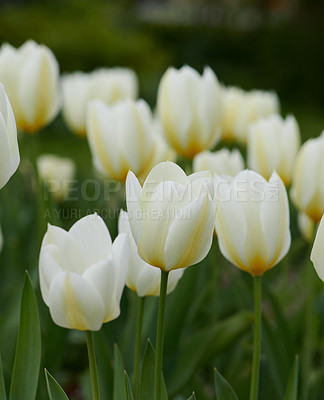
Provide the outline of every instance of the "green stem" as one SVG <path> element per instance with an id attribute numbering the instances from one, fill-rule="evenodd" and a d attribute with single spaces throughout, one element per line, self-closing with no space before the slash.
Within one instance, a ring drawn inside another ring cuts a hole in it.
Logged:
<path id="1" fill-rule="evenodd" d="M 162 372 L 163 349 L 164 333 L 164 321 L 166 298 L 167 288 L 167 284 L 169 272 L 161 270 L 161 276 L 160 293 L 159 302 L 158 323 L 157 328 L 156 347 L 155 370 L 155 379 L 154 394 L 155 392 L 154 400 L 161 400 Z"/>
<path id="2" fill-rule="evenodd" d="M 255 309 L 254 326 L 254 341 L 253 356 L 252 373 L 250 391 L 250 400 L 258 400 L 259 382 L 260 363 L 261 345 L 261 291 L 261 276 L 256 276 L 253 278 L 254 282 L 254 305 Z"/>
<path id="3" fill-rule="evenodd" d="M 89 331 L 87 331 L 87 344 L 89 361 L 90 371 L 91 382 L 92 392 L 92 399 L 95 400 L 99 400 L 100 398 L 99 391 L 99 387 L 98 374 L 96 361 L 94 344 L 93 337 L 93 332 Z"/>
<path id="4" fill-rule="evenodd" d="M 138 317 L 137 324 L 136 341 L 135 350 L 134 365 L 133 372 L 134 370 L 133 383 L 133 387 L 136 400 L 138 397 L 138 390 L 139 386 L 138 384 L 139 374 L 139 370 L 141 351 L 142 335 L 143 317 L 144 313 L 145 297 L 139 297 Z"/>

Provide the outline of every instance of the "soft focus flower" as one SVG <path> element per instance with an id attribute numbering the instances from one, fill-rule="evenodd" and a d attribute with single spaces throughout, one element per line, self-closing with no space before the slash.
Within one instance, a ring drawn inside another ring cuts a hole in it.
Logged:
<path id="1" fill-rule="evenodd" d="M 119 233 L 126 233 L 129 239 L 130 257 L 129 267 L 126 279 L 126 284 L 129 288 L 137 293 L 139 297 L 148 296 L 158 296 L 160 292 L 160 286 L 161 274 L 159 269 L 155 268 L 148 264 L 139 256 L 136 245 L 130 227 L 127 213 L 121 209 L 118 224 Z M 183 269 L 178 269 L 170 272 L 168 280 L 167 293 L 172 292 L 176 286 L 184 271 Z"/>
<path id="2" fill-rule="evenodd" d="M 223 138 L 225 140 L 235 140 L 244 144 L 247 142 L 248 137 L 249 125 L 260 118 L 266 117 L 279 112 L 280 106 L 278 97 L 274 92 L 270 92 L 259 90 L 254 90 L 245 92 L 237 87 L 222 88 L 223 100 Z"/>
<path id="3" fill-rule="evenodd" d="M 163 76 L 160 83 L 158 91 L 158 111 L 167 141 L 181 155 L 192 158 L 203 150 L 212 148 L 220 138 L 221 132 L 222 104 L 220 86 L 214 72 L 209 68 L 206 67 L 201 77 L 195 70 L 188 66 L 185 66 L 180 69 L 169 68 Z"/>
<path id="4" fill-rule="evenodd" d="M 161 125 L 159 120 L 155 119 L 153 125 L 153 155 L 145 169 L 138 178 L 141 183 L 143 183 L 148 174 L 154 166 L 162 162 L 166 161 L 170 161 L 175 162 L 177 157 L 175 150 L 171 148 L 165 140 L 163 134 Z"/>
<path id="5" fill-rule="evenodd" d="M 193 168 L 194 172 L 209 170 L 213 174 L 234 176 L 244 169 L 244 161 L 242 156 L 239 150 L 235 149 L 231 151 L 225 148 L 216 152 L 204 151 L 195 156 L 193 163 Z"/>
<path id="6" fill-rule="evenodd" d="M 317 138 L 306 141 L 301 147 L 297 155 L 293 175 L 291 193 L 291 198 L 299 210 L 300 211 L 305 213 L 315 222 L 319 222 L 324 212 L 324 137 L 324 132 Z"/>
<path id="7" fill-rule="evenodd" d="M 285 186 L 275 171 L 268 182 L 260 175 L 253 171 L 246 170 L 241 172 L 230 181 L 220 177 L 216 177 L 216 186 L 218 198 L 218 208 L 216 216 L 216 229 L 220 249 L 225 258 L 241 269 L 255 276 L 261 275 L 280 261 L 288 251 L 291 240 L 289 226 L 289 206 Z"/>
<path id="8" fill-rule="evenodd" d="M 313 220 L 307 216 L 307 214 L 300 212 L 299 212 L 297 217 L 297 221 L 298 227 L 301 233 L 303 238 L 308 242 L 311 242 L 313 239 L 314 225 L 315 227 Z"/>
<path id="9" fill-rule="evenodd" d="M 0 82 L 0 189 L 7 183 L 18 167 L 20 159 L 17 137 L 17 131 L 14 117 L 12 109 L 4 88 Z"/>
<path id="10" fill-rule="evenodd" d="M 314 242 L 310 258 L 320 279 L 324 282 L 324 227 L 323 216 L 320 221 L 319 225 Z"/>
<path id="11" fill-rule="evenodd" d="M 271 116 L 257 121 L 250 125 L 247 151 L 248 167 L 259 173 L 267 179 L 269 179 L 274 169 L 286 185 L 289 185 L 292 177 L 294 164 L 300 144 L 300 136 L 298 124 L 293 116 L 289 116 L 284 120 L 278 113 Z"/>
<path id="12" fill-rule="evenodd" d="M 44 154 L 39 156 L 37 160 L 37 166 L 39 175 L 48 186 L 48 189 L 53 197 L 58 200 L 67 199 L 69 190 L 71 180 L 74 178 L 76 168 L 74 161 L 68 158 L 61 157 L 51 154 Z"/>
<path id="13" fill-rule="evenodd" d="M 111 105 L 119 101 L 130 99 L 135 99 L 137 95 L 137 79 L 135 74 L 132 70 L 125 68 L 107 68 L 96 70 L 90 73 L 76 72 L 64 75 L 62 79 L 63 95 L 63 116 L 68 126 L 73 132 L 82 136 L 86 136 L 86 112 L 89 101 L 97 99 L 102 101 L 108 105 Z"/>
<path id="14" fill-rule="evenodd" d="M 59 111 L 60 103 L 59 76 L 59 67 L 56 58 L 48 47 L 36 43 L 30 40 L 17 49 L 8 44 L 1 45 L 0 54 L 0 80 L 4 85 L 13 108 L 18 128 L 28 132 L 35 132 L 51 121 Z"/>
<path id="15" fill-rule="evenodd" d="M 153 168 L 146 179 L 142 188 L 133 172 L 129 172 L 126 182 L 126 198 L 130 224 L 134 239 L 138 247 L 138 253 L 147 263 L 166 271 L 180 268 L 184 268 L 197 263 L 205 257 L 211 247 L 216 209 L 216 203 L 214 199 L 214 184 L 211 175 L 207 171 L 187 176 L 179 166 L 171 162 L 163 162 Z"/>
<path id="16" fill-rule="evenodd" d="M 130 169 L 139 175 L 143 172 L 150 163 L 154 153 L 152 126 L 152 116 L 149 107 L 145 101 L 141 100 L 136 101 L 126 100 L 110 107 L 98 99 L 89 103 L 87 118 L 87 135 L 95 167 L 101 172 L 103 172 L 111 178 L 121 181 L 125 181 L 127 174 Z"/>
<path id="17" fill-rule="evenodd" d="M 117 237 L 113 244 L 108 229 L 98 214 L 86 216 L 74 224 L 68 232 L 58 227 L 49 225 L 41 246 L 39 265 L 40 286 L 44 301 L 49 308 L 53 321 L 58 325 L 69 329 L 88 330 L 94 331 L 99 330 L 102 324 L 118 317 L 120 313 L 119 303 L 125 283 L 129 256 L 126 235 L 122 234 Z"/>

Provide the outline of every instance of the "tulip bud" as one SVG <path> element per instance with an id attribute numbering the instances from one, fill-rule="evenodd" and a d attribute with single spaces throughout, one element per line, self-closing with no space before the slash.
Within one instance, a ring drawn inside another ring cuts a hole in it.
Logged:
<path id="1" fill-rule="evenodd" d="M 324 212 L 324 183 L 323 179 L 324 175 L 324 160 L 323 156 L 324 152 L 324 131 L 322 135 L 315 139 L 311 139 L 305 142 L 301 147 L 297 155 L 292 179 L 291 198 L 299 210 L 300 211 L 305 213 L 315 222 L 319 222 Z"/>
<path id="2" fill-rule="evenodd" d="M 7 183 L 18 167 L 20 161 L 19 148 L 18 148 L 16 124 L 11 106 L 3 86 L 0 82 L 0 189 Z"/>
<path id="3" fill-rule="evenodd" d="M 146 179 L 142 188 L 133 172 L 129 172 L 126 182 L 126 198 L 130 224 L 134 239 L 138 247 L 138 253 L 147 263 L 166 271 L 190 266 L 199 262 L 206 256 L 211 246 L 213 234 L 216 209 L 216 203 L 214 199 L 214 186 L 213 179 L 207 171 L 187 176 L 179 166 L 171 162 L 163 162 L 153 168 Z"/>
<path id="4" fill-rule="evenodd" d="M 244 161 L 240 151 L 235 149 L 231 151 L 225 148 L 216 152 L 204 151 L 195 156 L 193 162 L 193 166 L 194 172 L 209 170 L 213 174 L 234 176 L 244 169 Z"/>
<path id="5" fill-rule="evenodd" d="M 220 249 L 225 258 L 241 269 L 255 276 L 261 275 L 266 271 L 276 265 L 285 255 L 289 249 L 291 240 L 289 226 L 289 206 L 285 187 L 279 176 L 274 172 L 268 182 L 260 175 L 253 171 L 245 170 L 229 181 L 224 178 L 216 177 L 216 186 L 218 198 L 218 208 L 216 216 L 216 229 Z"/>
<path id="6" fill-rule="evenodd" d="M 51 121 L 55 117 L 59 110 L 60 104 L 59 79 L 59 67 L 54 55 L 49 48 L 43 45 L 39 45 L 32 41 L 26 41 L 20 48 L 16 49 L 7 44 L 3 45 L 0 50 L 0 81 L 2 81 L 8 93 L 9 98 L 12 104 L 18 128 L 28 132 L 36 132 Z"/>
<path id="7" fill-rule="evenodd" d="M 259 173 L 267 179 L 269 179 L 274 169 L 286 185 L 290 185 L 295 160 L 300 144 L 300 136 L 298 124 L 293 116 L 289 116 L 284 120 L 279 114 L 275 114 L 267 118 L 260 119 L 250 125 L 249 131 L 248 148 L 248 167 Z"/>
<path id="8" fill-rule="evenodd" d="M 201 77 L 195 70 L 188 66 L 184 66 L 179 70 L 170 67 L 163 76 L 160 83 L 158 91 L 158 106 L 159 116 L 161 120 L 167 141 L 178 153 L 188 158 L 192 158 L 203 150 L 212 148 L 220 138 L 221 132 L 222 103 L 220 86 L 214 72 L 209 68 L 206 67 Z"/>
<path id="9" fill-rule="evenodd" d="M 297 218 L 297 222 L 299 230 L 302 236 L 306 242 L 310 242 L 313 240 L 314 224 L 313 220 L 307 216 L 307 214 L 300 212 L 299 211 Z"/>
<path id="10" fill-rule="evenodd" d="M 130 169 L 140 176 L 150 163 L 153 155 L 152 115 L 147 103 L 142 100 L 135 101 L 126 100 L 108 108 L 102 101 L 96 100 L 91 102 L 88 107 L 87 120 L 87 131 L 90 148 L 95 165 L 97 169 L 112 178 L 121 181 L 125 181 L 127 174 Z"/>
<path id="11" fill-rule="evenodd" d="M 128 234 L 130 258 L 129 267 L 126 279 L 126 284 L 129 288 L 137 293 L 139 297 L 150 296 L 159 296 L 160 292 L 160 287 L 161 275 L 160 270 L 145 262 L 138 254 L 137 247 L 132 234 L 129 223 L 128 213 L 121 210 L 118 223 L 118 227 L 119 233 L 123 233 Z M 182 276 L 184 271 L 183 269 L 178 269 L 170 272 L 168 280 L 167 294 L 171 293 L 175 288 L 178 282 Z"/>
<path id="12" fill-rule="evenodd" d="M 98 215 L 94 214 L 85 217 L 76 222 L 68 232 L 58 227 L 49 225 L 41 246 L 39 265 L 40 287 L 44 301 L 49 308 L 53 321 L 64 328 L 95 331 L 100 329 L 102 324 L 118 317 L 120 313 L 119 305 L 125 282 L 128 265 L 127 235 L 122 234 L 117 237 L 113 244 L 108 230 L 104 222 Z"/>
<path id="13" fill-rule="evenodd" d="M 324 282 L 324 231 L 324 227 L 323 216 L 320 221 L 319 225 L 314 242 L 310 258 L 313 263 L 315 269 L 320 279 Z"/>
<path id="14" fill-rule="evenodd" d="M 132 70 L 125 68 L 108 68 L 94 71 L 90 73 L 76 72 L 71 74 L 67 74 L 62 78 L 63 96 L 63 116 L 69 128 L 75 133 L 81 136 L 86 136 L 86 113 L 88 103 L 92 100 L 102 100 L 105 104 L 110 105 L 122 100 L 131 99 L 135 99 L 137 95 L 137 79 L 135 74 Z"/>
<path id="15" fill-rule="evenodd" d="M 39 156 L 37 160 L 37 164 L 38 172 L 43 181 L 48 185 L 48 189 L 52 196 L 57 200 L 63 200 L 67 198 L 69 190 L 69 185 L 75 174 L 75 165 L 73 161 L 69 158 L 65 158 L 50 154 L 44 154 Z"/>
<path id="16" fill-rule="evenodd" d="M 222 87 L 223 116 L 222 117 L 222 140 L 227 141 L 236 141 L 235 130 L 235 125 L 238 118 L 239 113 L 245 98 L 245 93 L 242 89 L 234 87 Z"/>

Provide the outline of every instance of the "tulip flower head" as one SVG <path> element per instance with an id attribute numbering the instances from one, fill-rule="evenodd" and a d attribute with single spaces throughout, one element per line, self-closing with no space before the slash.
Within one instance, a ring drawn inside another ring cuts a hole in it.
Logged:
<path id="1" fill-rule="evenodd" d="M 324 282 L 324 221 L 323 223 L 324 219 L 323 216 L 320 221 L 318 229 L 315 238 L 310 258 L 313 263 L 315 269 L 320 279 Z"/>
<path id="2" fill-rule="evenodd" d="M 49 48 L 43 45 L 39 45 L 33 41 L 29 40 L 23 44 L 20 48 L 16 49 L 8 44 L 4 44 L 0 50 L 0 81 L 2 81 L 8 93 L 8 96 L 11 101 L 18 128 L 31 133 L 36 132 L 51 121 L 57 114 L 59 110 L 61 99 L 59 85 L 59 67 L 56 58 Z"/>
<path id="3" fill-rule="evenodd" d="M 225 148 L 216 152 L 204 151 L 195 156 L 193 163 L 193 168 L 195 172 L 203 171 L 208 170 L 213 174 L 234 176 L 244 169 L 244 161 L 240 151 L 235 149 L 231 151 Z"/>
<path id="4" fill-rule="evenodd" d="M 303 144 L 298 152 L 293 173 L 292 186 L 290 194 L 293 201 L 299 210 L 299 211 L 303 212 L 316 223 L 320 221 L 324 211 L 324 160 L 323 156 L 324 152 L 324 131 L 318 138 L 310 139 Z"/>
<path id="5" fill-rule="evenodd" d="M 151 112 L 146 102 L 142 100 L 134 101 L 126 100 L 110 107 L 98 99 L 89 103 L 87 117 L 87 135 L 95 167 L 101 172 L 114 179 L 124 182 L 130 169 L 138 175 L 144 172 L 147 167 L 150 163 L 154 152 L 154 146 L 152 129 L 153 123 Z"/>
<path id="6" fill-rule="evenodd" d="M 216 187 L 218 199 L 218 208 L 216 216 L 216 230 L 220 249 L 225 258 L 241 269 L 255 276 L 261 275 L 266 271 L 276 265 L 285 255 L 288 251 L 291 240 L 289 226 L 289 208 L 287 195 L 285 187 L 279 176 L 274 172 L 268 182 L 254 171 L 244 170 L 235 177 L 227 179 L 220 177 L 216 177 Z"/>
<path id="7" fill-rule="evenodd" d="M 39 156 L 37 160 L 37 166 L 39 175 L 48 186 L 48 189 L 52 196 L 57 200 L 63 200 L 67 198 L 69 193 L 69 186 L 71 181 L 74 177 L 76 168 L 74 162 L 70 158 L 61 157 L 51 154 L 44 154 Z"/>
<path id="8" fill-rule="evenodd" d="M 58 227 L 49 225 L 41 246 L 39 265 L 40 286 L 44 301 L 49 308 L 53 321 L 59 326 L 71 329 L 96 331 L 100 329 L 101 325 L 118 317 L 120 313 L 119 303 L 125 283 L 129 256 L 127 242 L 127 238 L 125 234 L 118 235 L 113 244 L 108 230 L 104 222 L 96 213 L 85 217 L 76 222 L 68 232 Z"/>
<path id="9" fill-rule="evenodd" d="M 209 172 L 198 173 L 187 176 L 179 166 L 171 162 L 163 162 L 153 168 L 146 179 L 142 187 L 133 172 L 129 172 L 126 182 L 126 198 L 130 224 L 134 239 L 138 248 L 138 253 L 148 264 L 166 271 L 190 266 L 199 262 L 206 256 L 211 246 L 214 227 L 214 221 L 216 210 L 216 202 L 214 198 L 214 185 L 213 180 Z"/>
<path id="10" fill-rule="evenodd" d="M 250 125 L 248 141 L 248 167 L 259 173 L 267 179 L 269 179 L 274 169 L 286 185 L 289 185 L 292 177 L 293 169 L 295 160 L 300 144 L 300 136 L 298 124 L 293 116 L 288 116 L 285 120 L 278 114 L 274 114 L 269 117 L 258 120 Z"/>
<path id="11" fill-rule="evenodd" d="M 222 103 L 220 86 L 214 72 L 209 68 L 206 67 L 201 77 L 192 67 L 185 66 L 180 69 L 169 68 L 163 76 L 160 83 L 158 91 L 158 109 L 159 115 L 167 141 L 178 153 L 186 157 L 191 158 L 202 151 L 213 147 L 219 139 L 221 134 Z"/>
<path id="12" fill-rule="evenodd" d="M 148 264 L 139 256 L 136 245 L 130 227 L 127 213 L 121 209 L 118 224 L 119 233 L 124 233 L 128 235 L 129 243 L 130 261 L 126 281 L 126 286 L 137 293 L 139 297 L 150 296 L 159 296 L 160 290 L 161 273 L 160 273 L 159 269 L 155 268 Z M 168 280 L 167 293 L 171 293 L 175 288 L 178 282 L 182 276 L 184 271 L 183 269 L 178 269 L 170 272 Z"/>
<path id="13" fill-rule="evenodd" d="M 125 68 L 107 68 L 94 71 L 90 73 L 78 72 L 64 75 L 62 79 L 63 97 L 63 116 L 70 130 L 80 136 L 86 136 L 86 115 L 88 103 L 92 100 L 102 100 L 106 105 L 111 105 L 120 101 L 128 99 L 135 99 L 137 95 L 137 79 L 135 74 L 132 70 Z"/>
<path id="14" fill-rule="evenodd" d="M 314 238 L 314 229 L 315 225 L 312 219 L 308 217 L 306 213 L 299 212 L 297 218 L 297 222 L 299 230 L 301 234 L 305 241 L 310 243 Z"/>
<path id="15" fill-rule="evenodd" d="M 18 167 L 20 160 L 20 158 L 17 137 L 17 132 L 15 120 L 13 112 L 9 101 L 3 86 L 0 82 L 0 189 L 7 183 Z"/>

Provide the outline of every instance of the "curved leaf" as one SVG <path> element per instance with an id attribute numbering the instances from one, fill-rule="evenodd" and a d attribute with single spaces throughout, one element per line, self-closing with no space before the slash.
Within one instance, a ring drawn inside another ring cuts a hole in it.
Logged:
<path id="1" fill-rule="evenodd" d="M 51 400 L 69 400 L 67 396 L 62 388 L 50 373 L 45 369 L 45 372 L 46 382 L 49 398 Z"/>
<path id="2" fill-rule="evenodd" d="M 297 400 L 298 390 L 298 382 L 299 362 L 298 357 L 296 354 L 295 360 L 290 373 L 287 386 L 285 395 L 284 400 Z"/>
<path id="3" fill-rule="evenodd" d="M 214 372 L 214 378 L 216 394 L 216 399 L 219 400 L 238 400 L 238 398 L 234 391 L 232 387 L 228 382 L 219 372 L 215 367 Z"/>

